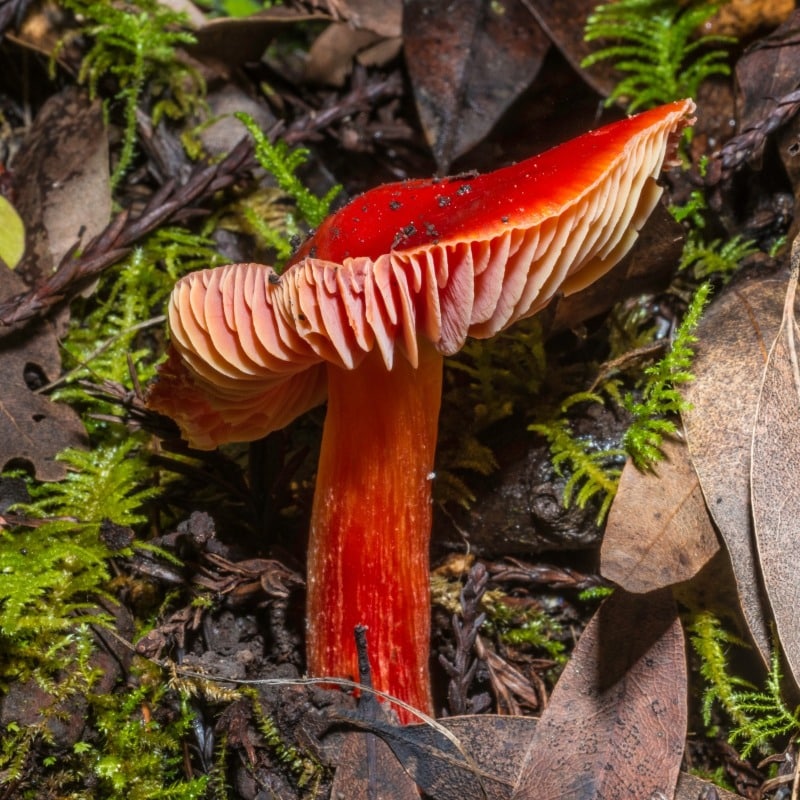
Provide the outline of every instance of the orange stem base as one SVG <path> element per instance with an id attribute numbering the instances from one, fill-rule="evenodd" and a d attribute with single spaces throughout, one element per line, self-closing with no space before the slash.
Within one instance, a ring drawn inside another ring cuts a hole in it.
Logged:
<path id="1" fill-rule="evenodd" d="M 354 627 L 365 624 L 374 688 L 394 696 L 427 713 L 432 713 L 428 659 L 430 631 L 429 548 L 431 521 L 431 481 L 442 383 L 442 357 L 426 344 L 421 343 L 419 368 L 415 369 L 398 353 L 392 371 L 386 369 L 378 352 L 373 352 L 352 372 L 329 366 L 328 403 L 311 523 L 307 588 L 307 666 L 311 675 L 358 679 Z M 395 706 L 401 722 L 415 721 L 414 716 Z"/>

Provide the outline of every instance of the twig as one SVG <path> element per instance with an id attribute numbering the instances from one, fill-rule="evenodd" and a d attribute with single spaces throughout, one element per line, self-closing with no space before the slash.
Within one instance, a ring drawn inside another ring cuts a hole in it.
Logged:
<path id="1" fill-rule="evenodd" d="M 759 151 L 770 134 L 790 121 L 800 110 L 800 90 L 795 90 L 776 100 L 772 111 L 756 123 L 728 141 L 723 147 L 712 156 L 705 181 L 706 185 L 714 185 L 728 178 Z"/>
<path id="2" fill-rule="evenodd" d="M 478 612 L 479 604 L 488 584 L 488 573 L 483 563 L 477 561 L 470 571 L 460 596 L 462 611 L 460 616 L 453 614 L 452 625 L 456 640 L 456 651 L 454 659 L 450 661 L 442 655 L 438 656 L 440 663 L 450 678 L 447 694 L 450 714 L 458 715 L 480 712 L 488 702 L 488 697 L 469 698 L 468 694 L 478 666 L 478 660 L 474 656 L 475 642 L 486 615 Z"/>
<path id="3" fill-rule="evenodd" d="M 290 144 L 296 144 L 308 139 L 338 121 L 351 116 L 355 113 L 369 108 L 379 99 L 402 94 L 402 84 L 398 74 L 393 74 L 380 81 L 366 82 L 362 80 L 354 80 L 352 89 L 330 106 L 317 110 L 312 110 L 295 120 L 280 137 Z"/>
<path id="4" fill-rule="evenodd" d="M 251 142 L 244 138 L 220 163 L 197 169 L 183 186 L 177 187 L 173 181 L 168 182 L 155 193 L 138 216 L 132 219 L 128 210 L 119 213 L 104 230 L 88 244 L 80 256 L 75 256 L 77 245 L 67 252 L 52 275 L 30 290 L 12 297 L 0 303 L 0 337 L 6 336 L 32 321 L 45 315 L 55 306 L 73 297 L 104 270 L 125 256 L 133 245 L 153 230 L 169 221 L 184 218 L 197 212 L 194 207 L 235 182 L 239 175 L 253 166 Z"/>
<path id="5" fill-rule="evenodd" d="M 87 245 L 81 254 L 77 257 L 78 243 L 66 253 L 53 273 L 30 290 L 0 302 L 0 338 L 18 330 L 33 320 L 44 316 L 60 303 L 70 300 L 102 272 L 125 256 L 133 245 L 158 227 L 170 221 L 178 221 L 198 213 L 197 206 L 219 191 L 232 185 L 241 174 L 255 166 L 250 139 L 243 139 L 220 163 L 195 170 L 186 183 L 179 187 L 172 181 L 168 181 L 152 196 L 143 210 L 134 219 L 126 209 L 117 215 L 105 229 Z M 384 80 L 368 83 L 359 83 L 336 104 L 320 111 L 312 110 L 296 120 L 282 136 L 288 143 L 294 144 L 309 138 L 323 129 L 384 97 L 400 93 L 399 78 L 393 76 Z M 281 132 L 277 126 L 269 135 L 274 140 Z M 0 12 L 6 7 L 0 4 Z"/>
<path id="6" fill-rule="evenodd" d="M 543 564 L 532 565 L 513 558 L 507 558 L 505 562 L 490 563 L 488 567 L 492 580 L 498 582 L 514 581 L 537 585 L 545 585 L 552 589 L 567 589 L 582 590 L 605 585 L 600 577 L 592 574 L 587 575 L 570 568 Z"/>

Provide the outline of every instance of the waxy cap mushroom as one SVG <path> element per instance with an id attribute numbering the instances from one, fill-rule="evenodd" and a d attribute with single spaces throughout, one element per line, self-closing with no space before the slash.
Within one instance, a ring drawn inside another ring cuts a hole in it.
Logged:
<path id="1" fill-rule="evenodd" d="M 190 274 L 177 283 L 169 304 L 172 350 L 148 396 L 149 406 L 175 418 L 189 443 L 199 448 L 260 438 L 328 398 L 309 542 L 307 652 L 311 675 L 347 677 L 357 676 L 354 625 L 367 624 L 375 686 L 424 711 L 432 712 L 427 659 L 430 621 L 428 551 L 431 516 L 430 488 L 441 390 L 442 358 L 457 352 L 468 336 L 487 337 L 540 310 L 557 294 L 578 291 L 605 273 L 628 251 L 662 192 L 655 181 L 695 107 L 688 99 L 611 124 L 530 159 L 485 175 L 409 181 L 371 189 L 328 218 L 298 252 L 282 275 L 258 264 L 237 264 Z"/>

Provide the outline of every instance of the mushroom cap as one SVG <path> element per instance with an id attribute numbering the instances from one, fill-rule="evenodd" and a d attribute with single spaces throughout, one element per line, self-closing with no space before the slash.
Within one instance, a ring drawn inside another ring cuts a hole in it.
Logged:
<path id="1" fill-rule="evenodd" d="M 557 292 L 570 294 L 592 283 L 625 255 L 661 195 L 656 179 L 695 106 L 685 99 L 600 128 L 532 158 L 488 174 L 388 184 L 366 192 L 328 218 L 300 249 L 282 276 L 259 264 L 236 264 L 193 273 L 178 281 L 168 304 L 173 350 L 149 394 L 148 405 L 175 418 L 191 445 L 208 448 L 227 441 L 249 441 L 281 427 L 325 398 L 324 364 L 354 369 L 377 346 L 388 370 L 392 368 L 397 349 L 415 366 L 418 358 L 418 336 L 425 336 L 443 356 L 457 352 L 468 336 L 486 338 L 543 308 Z"/>

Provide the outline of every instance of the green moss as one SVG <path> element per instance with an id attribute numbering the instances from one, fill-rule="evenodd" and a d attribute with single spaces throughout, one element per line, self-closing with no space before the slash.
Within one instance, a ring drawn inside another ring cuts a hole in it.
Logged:
<path id="1" fill-rule="evenodd" d="M 111 381 L 133 389 L 133 375 L 142 386 L 154 376 L 160 352 L 154 344 L 164 325 L 164 313 L 167 300 L 176 280 L 189 271 L 219 265 L 222 261 L 209 238 L 178 227 L 166 227 L 152 234 L 122 262 L 104 274 L 102 281 L 91 297 L 73 303 L 70 325 L 62 344 L 65 372 L 54 395 L 55 399 L 97 414 L 112 414 L 112 407 L 91 397 L 78 384 L 85 378 L 95 383 Z M 88 415 L 85 422 L 93 434 L 107 426 Z"/>
<path id="2" fill-rule="evenodd" d="M 644 371 L 644 378 L 638 399 L 630 393 L 625 400 L 625 405 L 633 419 L 623 439 L 623 446 L 639 469 L 647 470 L 664 457 L 660 450 L 663 439 L 677 432 L 676 416 L 685 408 L 685 403 L 677 387 L 693 379 L 690 369 L 693 356 L 692 344 L 696 339 L 693 332 L 708 301 L 711 289 L 707 282 L 698 288 L 674 336 L 671 348 L 665 356 Z"/>
<path id="3" fill-rule="evenodd" d="M 501 588 L 488 590 L 480 598 L 480 612 L 486 615 L 481 630 L 488 635 L 495 635 L 502 643 L 528 649 L 552 659 L 559 665 L 566 661 L 564 640 L 566 636 L 565 627 L 542 606 L 534 605 L 522 608 Z M 435 572 L 431 577 L 431 594 L 433 603 L 444 609 L 450 614 L 461 614 L 463 610 L 461 600 L 463 582 Z"/>
<path id="4" fill-rule="evenodd" d="M 91 451 L 67 450 L 60 457 L 69 467 L 65 480 L 43 485 L 30 481 L 31 502 L 16 509 L 32 523 L 0 532 L 0 689 L 5 692 L 30 680 L 49 696 L 34 725 L 10 726 L 0 737 L 0 786 L 27 800 L 48 796 L 80 799 L 94 797 L 116 800 L 190 800 L 201 797 L 206 779 L 182 779 L 182 743 L 193 716 L 177 694 L 168 690 L 158 673 L 110 694 L 95 691 L 101 674 L 94 658 L 96 644 L 93 626 L 111 626 L 110 616 L 99 608 L 113 606 L 114 600 L 108 593 L 111 558 L 123 559 L 132 552 L 128 549 L 110 551 L 100 535 L 103 525 L 140 526 L 147 520 L 142 507 L 158 493 L 147 481 L 150 473 L 139 436 L 100 441 Z M 86 735 L 67 753 L 54 739 L 49 723 L 75 714 L 76 704 L 85 704 Z"/>
<path id="5" fill-rule="evenodd" d="M 147 94 L 154 124 L 164 117 L 178 119 L 188 116 L 200 108 L 205 89 L 203 80 L 195 69 L 177 57 L 175 48 L 194 43 L 196 38 L 186 28 L 187 20 L 185 14 L 176 12 L 154 0 L 125 0 L 116 4 L 100 0 L 61 0 L 62 5 L 74 13 L 80 22 L 80 32 L 93 43 L 83 58 L 78 78 L 79 82 L 88 84 L 92 97 L 101 94 L 102 81 L 108 77 L 116 85 L 116 94 L 103 102 L 108 116 L 116 105 L 120 105 L 123 122 L 123 140 L 117 163 L 111 178 L 112 187 L 116 186 L 131 166 L 135 155 L 137 121 L 136 112 Z"/>
<path id="6" fill-rule="evenodd" d="M 19 511 L 41 521 L 33 527 L 24 526 L 0 531 L 0 604 L 0 633 L 14 639 L 38 638 L 47 633 L 54 634 L 71 630 L 80 619 L 87 615 L 94 621 L 97 596 L 108 579 L 107 558 L 112 555 L 98 534 L 105 519 L 124 526 L 142 522 L 141 504 L 155 495 L 155 489 L 141 486 L 140 479 L 147 471 L 144 460 L 137 450 L 139 443 L 134 437 L 117 443 L 99 445 L 91 451 L 67 450 L 59 458 L 69 466 L 66 479 L 57 483 L 30 484 L 33 501 Z"/>
<path id="7" fill-rule="evenodd" d="M 48 710 L 51 714 L 68 707 L 72 697 L 86 702 L 85 723 L 94 733 L 66 749 L 54 743 L 46 725 L 48 713 L 43 713 L 41 724 L 30 726 L 10 725 L 0 739 L 0 788 L 11 789 L 19 800 L 37 800 L 45 796 L 57 796 L 66 800 L 88 800 L 93 797 L 108 800 L 197 800 L 204 796 L 207 778 L 183 776 L 183 745 L 193 720 L 193 714 L 183 698 L 140 670 L 133 670 L 141 682 L 111 694 L 99 694 L 92 691 L 98 675 L 87 676 L 79 671 L 64 671 L 57 686 L 56 703 Z M 90 631 L 84 627 L 77 632 L 71 648 L 72 663 L 77 665 L 93 653 Z M 75 659 L 76 650 L 83 654 L 83 659 Z M 34 758 L 39 759 L 38 767 L 31 764 Z"/>
<path id="8" fill-rule="evenodd" d="M 535 606 L 523 609 L 513 607 L 491 593 L 487 593 L 481 607 L 487 612 L 487 624 L 496 631 L 501 641 L 509 645 L 528 648 L 536 652 L 544 654 L 558 664 L 563 664 L 566 660 L 563 626 L 543 609 Z"/>
<path id="9" fill-rule="evenodd" d="M 604 398 L 596 392 L 578 392 L 567 397 L 562 403 L 558 415 L 551 417 L 548 421 L 530 426 L 530 430 L 543 436 L 549 444 L 554 469 L 560 475 L 567 476 L 562 498 L 566 507 L 574 504 L 583 509 L 591 500 L 599 501 L 597 523 L 601 524 L 607 514 L 614 497 L 621 472 L 625 451 L 617 447 L 604 447 L 589 437 L 577 438 L 573 433 L 569 419 L 569 410 L 578 404 L 595 402 L 604 405 Z M 606 389 L 616 385 L 607 384 Z"/>
<path id="10" fill-rule="evenodd" d="M 688 97 L 696 97 L 700 84 L 712 75 L 730 75 L 727 52 L 717 47 L 735 42 L 731 37 L 697 35 L 704 23 L 717 12 L 718 6 L 700 0 L 684 3 L 673 0 L 619 0 L 596 7 L 588 19 L 584 34 L 586 41 L 604 40 L 608 44 L 584 59 L 581 66 L 585 68 L 603 60 L 613 60 L 614 66 L 623 76 L 608 97 L 608 104 L 621 100 L 626 104 L 629 112 Z"/>
<path id="11" fill-rule="evenodd" d="M 253 716 L 257 727 L 262 735 L 264 743 L 278 762 L 283 765 L 293 778 L 298 788 L 302 789 L 319 785 L 322 778 L 323 768 L 320 763 L 290 743 L 285 741 L 271 716 L 265 712 L 256 692 L 252 690 L 243 689 L 242 693 L 250 700 Z M 316 792 L 312 791 L 310 796 L 316 796 Z"/>
<path id="12" fill-rule="evenodd" d="M 783 679 L 778 648 L 773 649 L 770 668 L 762 689 L 731 672 L 728 653 L 733 647 L 746 648 L 745 643 L 725 629 L 719 619 L 711 611 L 694 612 L 688 628 L 692 646 L 700 659 L 700 674 L 704 681 L 702 709 L 704 723 L 710 727 L 714 706 L 720 707 L 732 723 L 727 739 L 732 743 L 741 746 L 742 756 L 747 757 L 755 751 L 763 753 L 773 752 L 787 737 L 800 735 L 800 707 L 792 709 L 785 701 L 782 684 Z"/>
<path id="13" fill-rule="evenodd" d="M 100 796 L 122 800 L 196 800 L 204 795 L 207 777 L 182 779 L 183 750 L 182 743 L 190 730 L 194 716 L 184 698 L 168 691 L 159 677 L 119 694 L 94 696 L 92 706 L 95 716 L 95 726 L 101 737 L 96 747 L 82 744 L 81 758 L 98 778 Z"/>
<path id="14" fill-rule="evenodd" d="M 239 112 L 236 116 L 247 128 L 255 143 L 255 155 L 260 165 L 273 176 L 282 192 L 295 203 L 299 218 L 312 228 L 319 226 L 328 214 L 333 200 L 342 188 L 334 185 L 322 198 L 318 197 L 305 186 L 297 174 L 298 169 L 307 162 L 309 153 L 307 149 L 300 147 L 292 149 L 282 139 L 272 143 L 250 116 Z M 246 214 L 246 219 L 268 246 L 273 247 L 283 259 L 295 249 L 290 238 L 300 230 L 297 222 L 290 213 L 283 221 L 283 232 L 274 226 L 263 225 L 255 213 Z"/>

